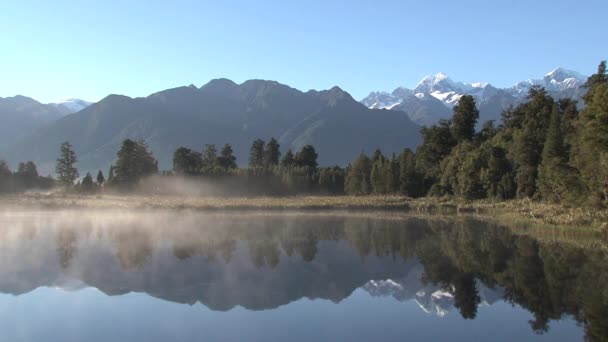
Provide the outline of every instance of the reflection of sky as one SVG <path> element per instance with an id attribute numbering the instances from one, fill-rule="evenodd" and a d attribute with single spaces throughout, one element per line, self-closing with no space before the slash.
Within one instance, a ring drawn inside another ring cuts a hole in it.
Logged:
<path id="1" fill-rule="evenodd" d="M 156 299 L 145 294 L 133 293 L 121 296 L 108 296 L 93 288 L 70 292 L 44 287 L 20 296 L 0 294 L 0 328 L 2 340 L 15 342 L 24 341 L 124 341 L 215 340 L 230 341 L 253 340 L 309 341 L 320 340 L 361 341 L 380 340 L 439 341 L 444 340 L 469 341 L 537 341 L 582 341 L 582 331 L 572 320 L 552 321 L 548 334 L 535 335 L 527 323 L 532 317 L 527 311 L 500 301 L 490 306 L 480 306 L 476 320 L 463 320 L 460 315 L 452 314 L 442 318 L 424 313 L 413 300 L 400 302 L 391 297 L 373 297 L 360 288 L 338 305 L 326 300 L 301 299 L 273 310 L 251 311 L 238 307 L 226 312 L 213 311 L 200 304 L 191 306 Z"/>

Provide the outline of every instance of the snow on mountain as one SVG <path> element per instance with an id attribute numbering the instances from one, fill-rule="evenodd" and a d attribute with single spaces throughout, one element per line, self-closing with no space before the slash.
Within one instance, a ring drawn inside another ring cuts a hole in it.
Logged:
<path id="1" fill-rule="evenodd" d="M 392 93 L 384 92 L 373 92 L 361 101 L 365 105 L 371 108 L 395 109 L 404 111 L 417 123 L 421 125 L 433 124 L 437 120 L 446 116 L 446 110 L 439 110 L 433 102 L 427 100 L 432 97 L 445 105 L 448 114 L 464 94 L 474 96 L 481 111 L 480 121 L 500 119 L 500 112 L 507 107 L 523 101 L 532 86 L 542 86 L 551 94 L 559 98 L 564 97 L 580 96 L 579 88 L 585 83 L 586 77 L 580 73 L 562 68 L 557 68 L 544 75 L 542 79 L 531 79 L 520 82 L 509 88 L 497 88 L 486 82 L 465 83 L 454 81 L 446 74 L 441 72 L 431 76 L 427 76 L 420 80 L 412 90 L 402 87 L 395 89 Z"/>
<path id="2" fill-rule="evenodd" d="M 543 79 L 530 79 L 519 82 L 507 90 L 514 96 L 519 97 L 526 96 L 529 90 L 533 86 L 539 86 L 543 87 L 550 92 L 559 92 L 571 89 L 580 88 L 586 81 L 587 77 L 577 72 L 559 67 L 544 75 Z"/>
<path id="3" fill-rule="evenodd" d="M 422 282 L 422 276 L 424 272 L 424 268 L 421 264 L 417 264 L 409 270 L 405 276 L 399 279 L 370 280 L 361 288 L 374 297 L 392 297 L 399 301 L 404 302 L 414 300 L 419 307 L 425 312 L 429 314 L 434 314 L 440 317 L 446 316 L 454 307 L 455 295 L 455 290 L 453 286 L 445 288 L 437 284 L 431 284 Z M 479 281 L 476 281 L 476 287 L 480 296 L 480 306 L 488 306 L 502 299 L 505 292 L 500 288 L 489 288 Z"/>
<path id="4" fill-rule="evenodd" d="M 64 108 L 70 112 L 71 113 L 77 112 L 87 107 L 93 103 L 84 100 L 73 98 L 70 98 L 66 99 L 62 99 L 55 102 L 52 102 L 48 104 L 59 108 Z"/>

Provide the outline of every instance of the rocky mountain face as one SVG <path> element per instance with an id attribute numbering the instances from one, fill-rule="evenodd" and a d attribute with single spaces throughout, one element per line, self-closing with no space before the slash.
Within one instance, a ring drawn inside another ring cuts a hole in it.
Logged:
<path id="1" fill-rule="evenodd" d="M 511 105 L 516 105 L 525 100 L 529 90 L 532 86 L 542 86 L 555 98 L 570 98 L 579 99 L 583 93 L 583 86 L 587 77 L 577 72 L 561 68 L 557 68 L 546 74 L 542 79 L 532 79 L 520 82 L 509 88 L 497 88 L 487 83 L 474 83 L 470 84 L 454 81 L 445 74 L 441 73 L 423 78 L 414 89 L 400 87 L 391 92 L 372 92 L 360 102 L 369 108 L 399 110 L 406 112 L 413 121 L 420 125 L 431 125 L 442 119 L 451 118 L 453 107 L 463 95 L 473 95 L 476 99 L 480 114 L 479 125 L 488 120 L 500 121 L 502 111 Z"/>
<path id="2" fill-rule="evenodd" d="M 172 168 L 172 154 L 180 145 L 201 150 L 205 144 L 232 144 L 238 164 L 243 165 L 247 163 L 249 148 L 254 139 L 275 137 L 279 140 L 283 153 L 289 148 L 297 150 L 308 143 L 316 147 L 320 165 L 344 165 L 352 160 L 363 150 L 370 152 L 379 147 L 386 153 L 398 152 L 407 147 L 413 148 L 420 142 L 419 127 L 403 112 L 367 108 L 337 86 L 329 90 L 304 92 L 273 81 L 251 80 L 238 84 L 226 79 L 216 79 L 201 87 L 189 86 L 165 90 L 143 98 L 132 98 L 114 94 L 75 113 L 61 118 L 41 128 L 31 135 L 11 145 L 3 154 L 13 163 L 22 160 L 34 160 L 42 170 L 51 170 L 61 142 L 70 141 L 75 148 L 80 160 L 79 167 L 82 171 L 106 170 L 114 160 L 121 143 L 126 138 L 143 139 L 148 143 L 163 169 Z"/>

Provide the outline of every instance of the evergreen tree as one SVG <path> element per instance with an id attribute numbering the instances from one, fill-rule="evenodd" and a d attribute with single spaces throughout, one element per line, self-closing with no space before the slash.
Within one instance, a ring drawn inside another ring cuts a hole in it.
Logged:
<path id="1" fill-rule="evenodd" d="M 281 166 L 287 168 L 292 166 L 295 165 L 295 158 L 293 153 L 291 149 L 289 149 L 281 161 Z"/>
<path id="2" fill-rule="evenodd" d="M 384 171 L 385 173 L 386 193 L 398 193 L 400 189 L 400 165 L 397 157 L 393 152 L 391 160 L 386 162 L 385 166 L 386 166 Z"/>
<path id="3" fill-rule="evenodd" d="M 568 158 L 561 130 L 561 119 L 557 104 L 553 110 L 545 144 L 542 153 L 542 161 L 539 167 L 538 187 L 539 193 L 543 199 L 554 201 L 561 201 L 569 190 L 572 191 L 572 177 L 574 173 L 568 165 Z"/>
<path id="4" fill-rule="evenodd" d="M 373 192 L 377 194 L 382 194 L 386 192 L 386 188 L 384 168 L 384 161 L 382 156 L 373 163 L 370 175 L 370 179 L 372 187 Z"/>
<path id="5" fill-rule="evenodd" d="M 264 153 L 264 163 L 266 167 L 278 166 L 280 157 L 280 146 L 278 142 L 275 138 L 271 138 L 267 144 Z"/>
<path id="6" fill-rule="evenodd" d="M 99 170 L 97 175 L 96 180 L 98 185 L 101 186 L 104 184 L 105 180 L 105 178 L 101 170 Z"/>
<path id="7" fill-rule="evenodd" d="M 108 184 L 112 184 L 114 180 L 115 176 L 115 169 L 113 164 L 111 164 L 108 173 L 108 177 L 107 182 Z"/>
<path id="8" fill-rule="evenodd" d="M 173 159 L 173 170 L 176 174 L 183 175 L 195 175 L 200 174 L 203 166 L 203 161 L 202 154 L 185 147 L 180 147 L 174 152 Z"/>
<path id="9" fill-rule="evenodd" d="M 19 163 L 17 172 L 16 173 L 16 177 L 17 179 L 25 189 L 30 189 L 36 187 L 38 182 L 39 176 L 36 165 L 31 161 L 24 163 Z"/>
<path id="10" fill-rule="evenodd" d="M 543 88 L 532 87 L 529 92 L 528 97 L 529 101 L 521 105 L 524 115 L 522 128 L 515 131 L 513 135 L 513 153 L 516 169 L 517 193 L 519 197 L 532 197 L 536 192 L 536 181 L 544 143 L 554 103 L 552 99 Z"/>
<path id="11" fill-rule="evenodd" d="M 218 162 L 219 166 L 225 170 L 229 170 L 238 168 L 237 167 L 236 161 L 236 157 L 233 155 L 233 151 L 232 148 L 230 144 L 225 144 L 220 152 L 220 156 L 218 158 Z"/>
<path id="12" fill-rule="evenodd" d="M 438 181 L 441 176 L 440 164 L 443 159 L 450 154 L 451 150 L 457 143 L 452 134 L 451 128 L 451 122 L 446 120 L 440 120 L 437 125 L 428 128 L 424 126 L 421 130 L 423 140 L 422 144 L 418 147 L 416 155 L 416 168 L 422 172 L 425 179 L 425 187 L 430 187 L 430 185 Z"/>
<path id="13" fill-rule="evenodd" d="M 158 163 L 154 158 L 146 143 L 142 140 L 136 142 L 130 139 L 123 140 L 121 148 L 117 153 L 117 160 L 113 171 L 114 175 L 113 182 L 125 187 L 130 187 L 135 185 L 143 178 L 150 175 L 158 173 Z"/>
<path id="14" fill-rule="evenodd" d="M 85 192 L 92 192 L 93 190 L 93 179 L 90 173 L 88 171 L 86 175 L 83 179 L 80 186 L 82 191 Z"/>
<path id="15" fill-rule="evenodd" d="M 608 159 L 608 75 L 606 75 L 606 64 L 604 60 L 598 68 L 597 73 L 591 76 L 586 83 L 587 91 L 584 97 L 585 109 L 581 112 L 577 123 L 580 128 L 576 150 L 577 154 L 575 158 L 576 165 L 579 170 L 588 193 L 591 194 L 593 199 L 600 203 L 608 201 L 608 172 L 602 167 L 602 163 Z"/>
<path id="16" fill-rule="evenodd" d="M 407 196 L 412 197 L 418 197 L 423 195 L 423 191 L 422 176 L 418 172 L 416 168 L 416 164 L 415 157 L 414 153 L 409 149 L 405 149 L 400 156 L 400 191 Z"/>
<path id="17" fill-rule="evenodd" d="M 215 144 L 206 144 L 204 150 L 202 154 L 202 162 L 201 167 L 202 173 L 208 175 L 216 173 L 215 170 L 218 165 L 218 161 L 217 150 Z"/>
<path id="18" fill-rule="evenodd" d="M 453 108 L 452 129 L 453 135 L 457 142 L 468 140 L 472 140 L 475 133 L 475 126 L 479 117 L 479 112 L 476 106 L 474 97 L 470 95 L 463 95 L 460 99 L 457 105 Z"/>
<path id="19" fill-rule="evenodd" d="M 345 182 L 345 193 L 352 195 L 365 195 L 371 193 L 370 175 L 372 167 L 372 161 L 362 152 L 349 169 Z"/>
<path id="20" fill-rule="evenodd" d="M 56 161 L 56 166 L 55 170 L 57 175 L 58 180 L 63 186 L 68 187 L 73 186 L 74 182 L 78 177 L 79 175 L 78 171 L 75 166 L 77 162 L 77 157 L 70 143 L 66 141 L 67 142 L 62 143 L 60 149 L 60 157 Z"/>
<path id="21" fill-rule="evenodd" d="M 264 166 L 264 150 L 265 142 L 260 139 L 256 139 L 252 144 L 250 149 L 249 162 L 249 168 L 260 168 Z"/>
<path id="22" fill-rule="evenodd" d="M 301 150 L 301 151 L 296 154 L 295 159 L 295 164 L 300 167 L 307 167 L 311 169 L 316 169 L 318 165 L 317 162 L 318 155 L 315 149 L 312 145 L 305 145 Z"/>

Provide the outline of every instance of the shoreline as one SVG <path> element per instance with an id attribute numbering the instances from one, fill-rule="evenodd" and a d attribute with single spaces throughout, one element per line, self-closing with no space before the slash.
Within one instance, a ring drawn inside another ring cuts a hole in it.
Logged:
<path id="1" fill-rule="evenodd" d="M 414 199 L 401 196 L 319 196 L 263 197 L 188 197 L 166 196 L 120 195 L 108 194 L 84 195 L 53 193 L 28 193 L 24 194 L 0 196 L 0 207 L 5 210 L 30 209 L 56 210 L 77 209 L 160 210 L 183 210 L 207 212 L 256 211 L 385 211 L 431 215 L 472 215 L 496 219 L 506 223 L 543 225 L 548 227 L 577 228 L 608 234 L 608 210 L 550 204 L 528 200 L 493 201 L 483 200 L 467 201 L 455 198 L 424 198 Z"/>

